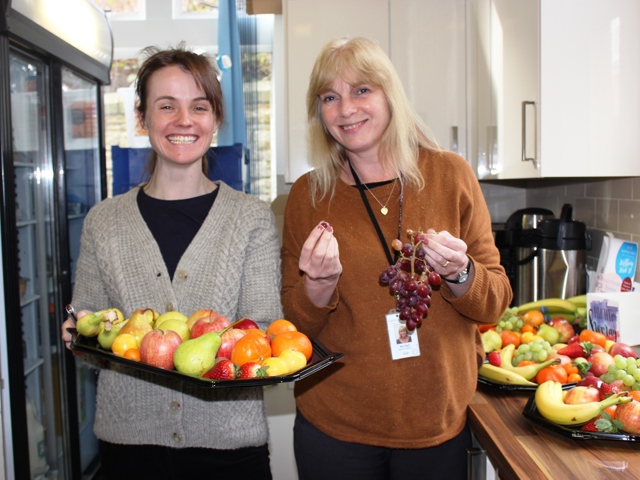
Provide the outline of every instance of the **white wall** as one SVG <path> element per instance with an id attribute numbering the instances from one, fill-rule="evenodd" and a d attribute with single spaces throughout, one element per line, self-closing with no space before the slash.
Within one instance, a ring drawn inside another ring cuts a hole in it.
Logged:
<path id="1" fill-rule="evenodd" d="M 185 41 L 189 47 L 194 49 L 201 48 L 209 52 L 217 53 L 218 33 L 218 18 L 196 19 L 172 19 L 172 5 L 175 0 L 154 0 L 153 2 L 147 1 L 146 20 L 115 20 L 111 21 L 114 40 L 114 55 L 115 59 L 130 58 L 135 58 L 141 49 L 147 46 L 156 46 L 163 47 L 174 46 L 181 41 Z"/>

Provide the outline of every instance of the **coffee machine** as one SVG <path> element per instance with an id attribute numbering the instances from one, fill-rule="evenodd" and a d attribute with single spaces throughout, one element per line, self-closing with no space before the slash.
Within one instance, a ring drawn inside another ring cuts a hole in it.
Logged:
<path id="1" fill-rule="evenodd" d="M 545 298 L 566 298 L 586 292 L 586 252 L 591 249 L 592 239 L 584 223 L 572 220 L 573 210 L 571 204 L 564 204 L 560 217 L 556 219 L 550 210 L 539 208 L 528 208 L 516 211 L 509 217 L 502 230 L 495 231 L 495 240 L 501 256 L 501 262 L 509 278 L 513 291 L 512 305 L 520 305 Z"/>

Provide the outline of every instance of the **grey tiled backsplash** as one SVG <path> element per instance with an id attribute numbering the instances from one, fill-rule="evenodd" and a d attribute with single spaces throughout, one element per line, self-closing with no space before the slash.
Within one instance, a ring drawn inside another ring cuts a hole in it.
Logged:
<path id="1" fill-rule="evenodd" d="M 481 186 L 494 223 L 504 223 L 510 214 L 519 209 L 529 207 L 545 208 L 554 212 L 555 216 L 559 216 L 563 205 L 567 203 L 573 204 L 573 218 L 586 224 L 593 237 L 592 249 L 587 255 L 588 267 L 595 268 L 602 244 L 602 239 L 606 232 L 611 232 L 615 237 L 640 243 L 640 177 L 633 178 L 597 179 L 541 179 L 522 181 L 503 181 L 481 182 Z M 636 270 L 636 281 L 640 281 L 640 271 Z"/>

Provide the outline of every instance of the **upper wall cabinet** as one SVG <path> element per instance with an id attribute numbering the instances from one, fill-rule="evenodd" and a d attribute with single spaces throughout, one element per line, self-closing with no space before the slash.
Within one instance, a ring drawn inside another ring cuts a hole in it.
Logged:
<path id="1" fill-rule="evenodd" d="M 362 35 L 375 39 L 389 55 L 397 70 L 414 108 L 427 124 L 437 142 L 445 148 L 466 154 L 466 141 L 465 10 L 466 0 L 321 0 L 284 0 L 283 9 L 286 52 L 286 97 L 287 167 L 284 180 L 290 184 L 310 169 L 307 159 L 307 134 L 306 93 L 313 64 L 322 46 L 333 37 Z"/>
<path id="2" fill-rule="evenodd" d="M 640 163 L 637 159 L 640 151 L 640 56 L 637 52 L 640 41 L 640 2 L 632 0 L 471 0 L 472 18 L 469 31 L 475 41 L 470 57 L 473 67 L 472 112 L 474 131 L 470 142 L 474 166 L 480 179 L 507 179 L 553 177 L 640 176 Z"/>
<path id="3" fill-rule="evenodd" d="M 390 0 L 390 56 L 402 81 L 410 101 L 437 141 L 442 147 L 466 157 L 467 151 L 466 59 L 465 36 L 466 0 Z"/>
<path id="4" fill-rule="evenodd" d="M 307 158 L 307 129 L 306 96 L 310 76 L 315 60 L 321 49 L 331 38 L 342 36 L 367 36 L 376 40 L 385 51 L 389 52 L 389 29 L 388 0 L 284 0 L 283 11 L 285 25 L 286 71 L 287 129 L 287 168 L 284 181 L 292 183 L 300 176 L 310 170 Z"/>

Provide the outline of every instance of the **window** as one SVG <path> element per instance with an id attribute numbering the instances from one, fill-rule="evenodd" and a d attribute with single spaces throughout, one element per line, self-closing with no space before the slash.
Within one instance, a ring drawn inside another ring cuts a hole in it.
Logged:
<path id="1" fill-rule="evenodd" d="M 145 20 L 146 16 L 146 0 L 92 0 L 97 6 L 106 12 L 110 20 Z"/>
<path id="2" fill-rule="evenodd" d="M 218 6 L 219 0 L 209 0 L 205 1 L 195 0 L 173 0 L 173 19 L 195 19 L 218 18 Z"/>

